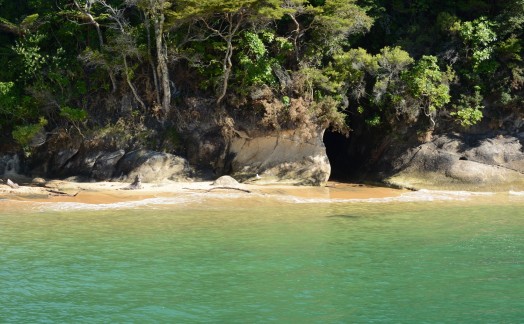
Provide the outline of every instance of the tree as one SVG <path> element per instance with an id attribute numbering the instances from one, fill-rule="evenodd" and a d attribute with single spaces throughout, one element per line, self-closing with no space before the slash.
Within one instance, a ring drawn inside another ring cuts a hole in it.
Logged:
<path id="1" fill-rule="evenodd" d="M 494 23 L 483 17 L 471 21 L 462 22 L 460 21 L 456 21 L 451 28 L 451 32 L 457 33 L 462 41 L 464 50 L 464 56 L 466 60 L 471 60 L 472 62 L 474 71 L 478 69 L 481 63 L 490 59 L 494 48 L 493 44 L 497 39 L 497 34 L 493 31 Z"/>
<path id="2" fill-rule="evenodd" d="M 113 38 L 114 44 L 113 52 L 118 53 L 119 51 L 123 63 L 124 69 L 123 73 L 127 83 L 135 99 L 140 105 L 145 112 L 146 107 L 131 79 L 131 73 L 128 61 L 127 56 L 131 54 L 137 55 L 139 53 L 136 49 L 135 40 L 128 31 L 129 24 L 126 18 L 124 8 L 116 8 L 104 0 L 89 0 L 101 5 L 105 10 L 109 18 L 114 23 L 109 26 L 113 29 L 118 32 L 117 36 Z"/>
<path id="3" fill-rule="evenodd" d="M 225 43 L 225 48 L 222 60 L 222 70 L 221 83 L 218 90 L 217 104 L 220 104 L 227 93 L 229 82 L 233 67 L 234 42 L 241 34 L 246 27 L 258 24 L 262 24 L 269 20 L 281 18 L 286 11 L 281 8 L 282 0 L 263 0 L 265 1 L 253 0 L 186 0 L 179 3 L 179 13 L 180 17 L 193 20 L 210 33 L 209 37 L 217 37 Z"/>
<path id="4" fill-rule="evenodd" d="M 319 13 L 321 9 L 313 6 L 306 0 L 284 0 L 282 6 L 286 11 L 286 15 L 291 19 L 293 26 L 289 36 L 292 40 L 294 48 L 296 64 L 300 61 L 301 49 L 302 45 L 301 40 L 309 29 L 313 26 L 314 19 L 310 18 L 315 16 L 315 14 Z"/>
<path id="5" fill-rule="evenodd" d="M 431 121 L 431 128 L 434 128 L 435 124 L 434 117 L 438 109 L 442 108 L 445 104 L 450 103 L 449 84 L 452 74 L 450 70 L 446 72 L 442 72 L 439 67 L 435 56 L 423 56 L 415 65 L 413 69 L 405 74 L 404 77 L 408 85 L 410 94 L 416 99 L 420 108 Z"/>
<path id="6" fill-rule="evenodd" d="M 375 103 L 380 103 L 383 99 L 384 95 L 387 94 L 394 103 L 398 104 L 400 101 L 404 91 L 404 85 L 400 78 L 402 74 L 406 72 L 411 65 L 413 64 L 414 60 L 407 52 L 398 47 L 391 48 L 386 46 L 375 57 L 376 62 L 375 69 L 370 71 L 375 77 L 375 84 L 373 88 L 373 95 Z"/>
<path id="7" fill-rule="evenodd" d="M 162 97 L 161 105 L 165 116 L 170 112 L 171 94 L 169 71 L 168 64 L 168 51 L 167 46 L 164 40 L 166 30 L 165 26 L 166 18 L 166 12 L 171 8 L 172 4 L 166 0 L 138 0 L 137 5 L 145 12 L 146 22 L 153 21 L 156 53 L 157 65 L 157 69 L 156 73 L 154 72 L 155 79 L 157 74 L 160 75 L 160 81 Z M 136 0 L 127 0 L 130 5 Z M 147 23 L 145 28 L 149 28 L 149 24 Z M 158 86 L 157 82 L 155 81 L 155 86 Z"/>
<path id="8" fill-rule="evenodd" d="M 293 28 L 289 36 L 293 41 L 295 49 L 297 62 L 299 62 L 299 57 L 304 54 L 305 61 L 301 64 L 316 65 L 320 64 L 324 57 L 336 54 L 347 42 L 350 36 L 368 31 L 374 20 L 367 15 L 365 9 L 357 5 L 357 0 L 330 0 L 320 1 L 294 0 L 285 0 L 283 6 L 288 10 L 286 13 L 293 23 Z"/>
<path id="9" fill-rule="evenodd" d="M 99 45 L 98 53 L 102 53 L 105 49 L 105 45 L 103 33 L 100 25 L 96 19 L 100 19 L 94 15 L 92 11 L 92 8 L 95 1 L 91 0 L 85 0 L 84 4 L 78 0 L 74 0 L 73 2 L 79 14 L 79 20 L 86 20 L 88 24 L 94 26 L 97 33 Z M 110 79 L 112 83 L 112 91 L 115 92 L 117 88 L 116 81 L 113 71 L 108 65 L 107 60 L 103 59 L 100 55 L 95 59 L 96 54 L 92 52 L 86 52 L 84 56 L 87 60 L 96 65 L 103 66 L 108 72 Z M 97 61 L 99 63 L 93 63 Z"/>
<path id="10" fill-rule="evenodd" d="M 521 0 L 509 0 L 504 8 L 501 13 L 497 20 L 501 26 L 500 30 L 500 34 L 507 35 L 521 36 L 524 29 L 524 2 Z"/>
<path id="11" fill-rule="evenodd" d="M 480 87 L 475 87 L 475 91 L 472 96 L 461 94 L 457 104 L 452 105 L 455 111 L 451 111 L 451 115 L 456 117 L 457 122 L 464 127 L 469 127 L 476 124 L 482 119 L 483 115 L 482 110 L 484 107 L 482 103 L 483 98 L 480 93 Z"/>
<path id="12" fill-rule="evenodd" d="M 91 11 L 91 8 L 94 2 L 95 1 L 87 0 L 82 4 L 77 0 L 74 0 L 73 2 L 78 11 L 85 17 L 89 24 L 93 25 L 96 29 L 99 42 L 99 47 L 101 51 L 104 46 L 104 40 L 100 25 L 97 21 L 93 15 Z"/>

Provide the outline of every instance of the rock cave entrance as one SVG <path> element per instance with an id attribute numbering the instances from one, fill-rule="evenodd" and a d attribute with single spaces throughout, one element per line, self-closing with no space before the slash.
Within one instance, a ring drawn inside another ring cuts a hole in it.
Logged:
<path id="1" fill-rule="evenodd" d="M 326 152 L 331 165 L 331 175 L 329 180 L 332 181 L 348 182 L 355 179 L 355 170 L 361 169 L 359 159 L 356 159 L 352 153 L 352 138 L 333 131 L 329 129 L 325 131 L 323 140 L 326 148 Z"/>

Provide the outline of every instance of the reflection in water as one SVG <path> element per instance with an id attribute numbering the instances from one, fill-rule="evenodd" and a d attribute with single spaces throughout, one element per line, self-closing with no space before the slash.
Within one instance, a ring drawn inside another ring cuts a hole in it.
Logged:
<path id="1" fill-rule="evenodd" d="M 363 216 L 354 215 L 344 214 L 346 215 L 340 214 L 338 215 L 329 215 L 326 217 L 331 218 L 337 218 L 354 219 L 358 219 L 362 217 Z"/>

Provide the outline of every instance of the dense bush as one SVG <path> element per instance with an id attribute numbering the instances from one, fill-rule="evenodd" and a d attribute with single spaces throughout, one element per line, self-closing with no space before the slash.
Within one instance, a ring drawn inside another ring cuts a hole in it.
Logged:
<path id="1" fill-rule="evenodd" d="M 415 0 L 410 2 L 381 0 L 238 0 L 234 1 L 204 0 L 78 0 L 40 1 L 24 0 L 15 5 L 10 1 L 0 1 L 0 83 L 0 125 L 5 133 L 13 133 L 22 144 L 38 126 L 48 128 L 73 126 L 82 135 L 82 129 L 102 126 L 123 118 L 140 122 L 152 119 L 176 125 L 184 96 L 214 96 L 218 107 L 239 107 L 259 118 L 266 127 L 295 127 L 300 123 L 315 127 L 330 127 L 345 132 L 359 122 L 371 127 L 393 130 L 397 123 L 435 129 L 445 124 L 466 128 L 488 119 L 520 118 L 522 114 L 524 75 L 522 32 L 524 24 L 524 5 L 518 0 L 496 2 L 484 0 L 466 1 Z M 250 95 L 263 87 L 269 89 L 272 99 L 263 102 L 263 113 L 256 112 L 257 99 Z"/>

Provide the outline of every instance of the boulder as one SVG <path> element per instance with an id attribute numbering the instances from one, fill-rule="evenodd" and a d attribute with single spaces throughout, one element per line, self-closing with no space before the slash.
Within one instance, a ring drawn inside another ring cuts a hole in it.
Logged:
<path id="1" fill-rule="evenodd" d="M 392 185 L 417 189 L 425 188 L 432 189 L 479 190 L 499 190 L 524 189 L 524 153 L 521 143 L 517 138 L 509 136 L 472 136 L 444 135 L 435 137 L 431 142 L 425 143 L 404 153 L 394 162 L 395 172 L 385 181 Z"/>
<path id="2" fill-rule="evenodd" d="M 36 177 L 31 180 L 31 184 L 35 185 L 42 186 L 46 184 L 46 180 L 44 178 L 38 177 Z"/>
<path id="3" fill-rule="evenodd" d="M 121 180 L 134 179 L 140 175 L 143 182 L 154 182 L 166 180 L 185 180 L 191 176 L 193 172 L 186 159 L 167 153 L 145 150 L 137 150 L 125 154 L 119 161 L 116 167 L 115 175 L 120 176 Z"/>
<path id="4" fill-rule="evenodd" d="M 78 153 L 73 156 L 60 168 L 55 172 L 62 176 L 77 176 L 89 178 L 91 175 L 96 162 L 103 155 L 109 153 L 104 151 L 96 149 L 87 149 L 85 148 L 78 151 Z M 73 151 L 67 151 L 69 155 Z M 65 154 L 63 158 L 65 161 Z"/>
<path id="5" fill-rule="evenodd" d="M 472 161 L 463 160 L 459 160 L 449 168 L 445 170 L 446 177 L 460 181 L 467 184 L 500 184 L 508 182 L 514 182 L 512 181 L 523 176 L 513 170 L 492 165 L 489 165 Z"/>
<path id="6" fill-rule="evenodd" d="M 54 156 L 54 160 L 52 166 L 52 170 L 59 170 L 63 168 L 79 151 L 79 149 L 77 148 L 65 148 L 59 151 L 58 151 L 56 155 Z"/>
<path id="7" fill-rule="evenodd" d="M 256 136 L 247 135 L 234 137 L 230 142 L 231 165 L 231 174 L 239 179 L 254 181 L 258 183 L 284 182 L 289 184 L 312 185 L 322 185 L 326 183 L 330 175 L 331 169 L 322 138 L 324 131 L 318 131 L 312 138 L 306 139 L 298 131 L 274 131 L 274 132 Z"/>
<path id="8" fill-rule="evenodd" d="M 109 152 L 103 153 L 97 158 L 92 168 L 91 177 L 97 180 L 108 180 L 112 178 L 114 173 L 115 173 L 116 165 L 125 154 L 125 151 L 123 149 L 113 152 Z"/>
<path id="9" fill-rule="evenodd" d="M 524 172 L 524 154 L 522 151 L 522 146 L 518 138 L 507 136 L 500 136 L 492 138 L 488 138 L 480 141 L 473 147 L 466 149 L 463 156 L 468 160 L 475 161 L 491 165 L 496 165 L 513 169 Z"/>
<path id="10" fill-rule="evenodd" d="M 227 176 L 222 176 L 215 180 L 211 185 L 216 186 L 232 187 L 236 187 L 240 185 L 239 182 L 232 177 L 225 175 Z"/>
<path id="11" fill-rule="evenodd" d="M 113 137 L 105 137 L 80 140 L 62 137 L 55 138 L 38 151 L 32 159 L 31 175 L 49 178 L 69 178 L 74 177 L 75 181 L 88 181 L 92 180 L 105 181 L 117 180 L 128 181 L 134 180 L 137 175 L 141 173 L 143 182 L 152 182 L 166 180 L 174 180 L 185 179 L 192 175 L 192 170 L 185 159 L 169 154 L 145 149 L 129 151 L 128 146 L 119 146 Z"/>

